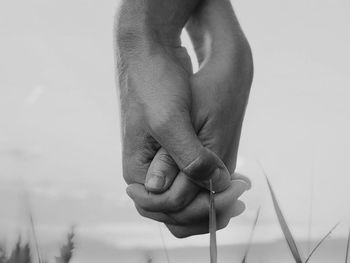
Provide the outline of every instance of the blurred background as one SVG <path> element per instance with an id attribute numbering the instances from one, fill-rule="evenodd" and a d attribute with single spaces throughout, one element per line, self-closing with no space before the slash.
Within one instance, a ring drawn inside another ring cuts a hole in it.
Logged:
<path id="1" fill-rule="evenodd" d="M 119 0 L 94 1 L 90 0 L 0 0 L 0 242 L 11 243 L 21 234 L 25 236 L 28 231 L 28 220 L 25 208 L 29 206 L 33 213 L 39 244 L 44 255 L 49 258 L 57 252 L 57 247 L 71 226 L 76 225 L 76 250 L 72 262 L 144 262 L 149 255 L 157 262 L 166 262 L 165 246 L 172 262 L 208 262 L 208 235 L 181 240 L 173 238 L 163 226 L 139 216 L 125 193 L 125 186 L 121 172 L 121 154 L 118 101 L 114 79 L 113 38 L 113 16 Z M 344 240 L 350 220 L 349 164 L 350 148 L 350 82 L 349 78 L 350 44 L 350 2 L 345 0 L 283 0 L 251 1 L 234 0 L 233 5 L 252 47 L 255 61 L 255 76 L 241 139 L 238 164 L 238 171 L 250 177 L 254 188 L 243 196 L 248 205 L 245 214 L 233 219 L 228 227 L 218 233 L 220 262 L 231 262 L 242 257 L 257 208 L 262 206 L 250 262 L 292 262 L 277 221 L 267 189 L 261 164 L 269 176 L 292 231 L 299 241 L 300 250 L 304 253 L 337 222 L 342 222 L 331 238 L 315 256 L 314 262 L 337 262 L 345 251 Z M 190 49 L 188 38 L 184 34 L 182 43 Z"/>

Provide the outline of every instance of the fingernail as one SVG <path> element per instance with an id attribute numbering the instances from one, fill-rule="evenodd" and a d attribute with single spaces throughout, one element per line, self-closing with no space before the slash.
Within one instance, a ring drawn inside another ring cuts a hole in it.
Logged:
<path id="1" fill-rule="evenodd" d="M 245 191 L 250 190 L 250 183 L 249 185 L 246 181 L 239 179 L 237 179 L 232 181 L 234 182 L 232 183 L 236 184 L 240 184 L 244 190 Z"/>
<path id="2" fill-rule="evenodd" d="M 225 189 L 229 187 L 230 186 L 221 179 L 221 178 L 225 176 L 224 172 L 222 169 L 218 168 L 216 168 L 212 174 L 211 181 L 212 179 L 213 185 L 213 191 L 216 192 L 221 192 L 225 190 Z M 208 187 L 209 185 L 209 180 L 208 182 Z M 210 189 L 209 187 L 208 189 Z"/>
<path id="3" fill-rule="evenodd" d="M 156 190 L 160 190 L 164 187 L 165 183 L 165 177 L 163 176 L 152 176 L 147 180 L 146 185 L 146 187 L 149 189 Z"/>

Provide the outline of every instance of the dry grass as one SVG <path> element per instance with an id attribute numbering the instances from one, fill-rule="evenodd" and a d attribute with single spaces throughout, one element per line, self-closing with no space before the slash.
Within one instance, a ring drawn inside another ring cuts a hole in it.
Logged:
<path id="1" fill-rule="evenodd" d="M 3 254 L 1 263 L 31 263 L 32 261 L 31 256 L 31 252 L 29 243 L 26 243 L 22 244 L 21 239 L 22 238 L 19 238 L 11 252 L 9 256 L 7 258 L 6 255 L 5 250 L 6 249 L 2 248 Z"/>
<path id="2" fill-rule="evenodd" d="M 9 254 L 7 254 L 4 246 L 0 246 L 0 263 L 35 263 L 35 260 L 33 258 L 33 252 L 29 242 L 22 242 L 21 238 L 19 238 Z M 74 248 L 74 243 L 73 239 L 75 235 L 73 229 L 67 236 L 65 244 L 61 247 L 60 251 L 60 255 L 56 259 L 55 263 L 69 263 L 72 257 Z M 49 261 L 40 259 L 41 262 L 45 263 L 49 263 Z M 39 259 L 36 260 L 39 261 Z"/>
<path id="3" fill-rule="evenodd" d="M 56 257 L 56 263 L 69 263 L 72 257 L 74 248 L 75 248 L 74 242 L 74 238 L 75 234 L 74 235 L 74 230 L 72 227 L 72 229 L 67 235 L 66 239 L 66 243 L 61 247 L 60 252 L 60 256 Z"/>

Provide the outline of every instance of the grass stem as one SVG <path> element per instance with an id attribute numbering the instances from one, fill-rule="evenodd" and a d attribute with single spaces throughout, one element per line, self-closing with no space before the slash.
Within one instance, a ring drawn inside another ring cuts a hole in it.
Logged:
<path id="1" fill-rule="evenodd" d="M 217 228 L 216 221 L 216 217 L 215 198 L 215 193 L 213 189 L 212 181 L 210 179 L 210 190 L 209 201 L 210 205 L 209 206 L 209 223 L 210 243 L 210 263 L 217 263 L 217 247 L 216 232 Z"/>

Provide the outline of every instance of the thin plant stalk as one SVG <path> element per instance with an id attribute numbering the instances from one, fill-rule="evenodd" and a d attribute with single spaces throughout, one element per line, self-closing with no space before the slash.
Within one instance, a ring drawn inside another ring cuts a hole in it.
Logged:
<path id="1" fill-rule="evenodd" d="M 258 220 L 260 212 L 260 207 L 259 207 L 256 214 L 252 227 L 248 242 L 243 259 L 242 258 L 242 263 L 246 263 L 247 262 L 247 258 L 252 242 L 255 230 Z"/>
<path id="2" fill-rule="evenodd" d="M 296 263 L 303 263 L 301 256 L 301 255 L 298 249 L 295 241 L 290 230 L 281 210 L 274 192 L 271 184 L 265 172 L 264 172 L 270 192 L 277 217 L 282 230 L 285 238 L 292 254 Z"/>
<path id="3" fill-rule="evenodd" d="M 216 232 L 217 228 L 216 221 L 216 217 L 215 198 L 215 193 L 213 189 L 212 181 L 210 179 L 210 189 L 209 204 L 210 202 L 209 209 L 209 223 L 210 243 L 210 263 L 217 263 L 217 247 Z"/>
<path id="4" fill-rule="evenodd" d="M 320 240 L 311 252 L 305 262 L 306 263 L 310 260 L 312 256 L 315 252 L 320 246 L 330 235 L 339 224 L 338 222 L 337 224 L 333 226 L 331 230 Z"/>

